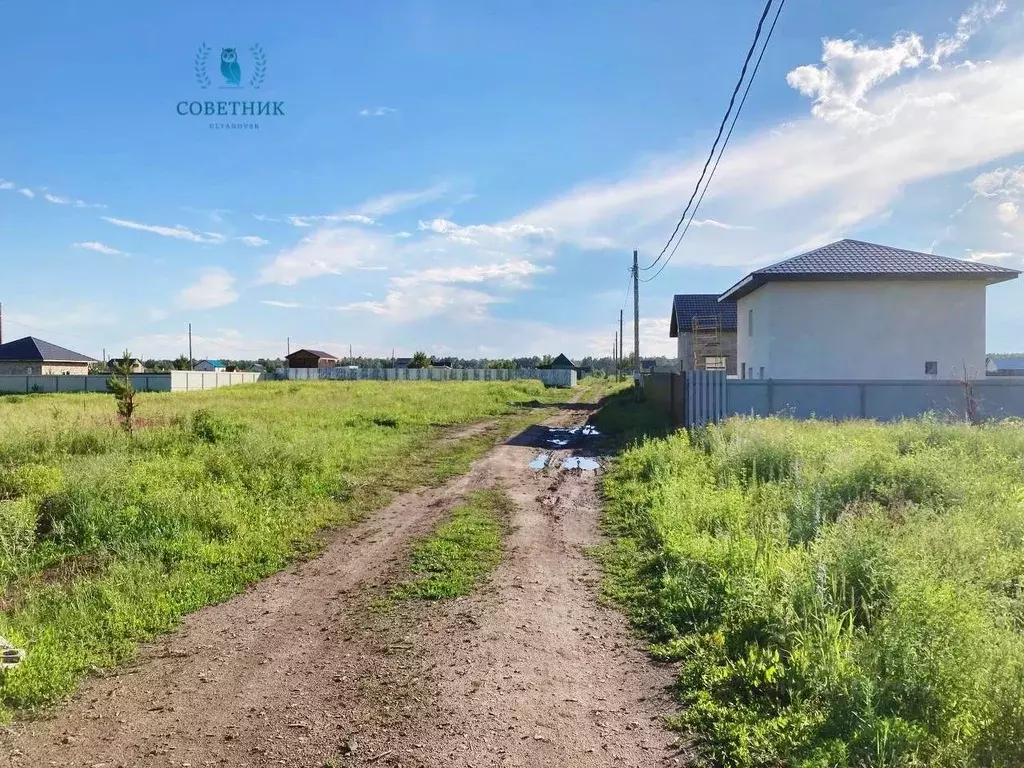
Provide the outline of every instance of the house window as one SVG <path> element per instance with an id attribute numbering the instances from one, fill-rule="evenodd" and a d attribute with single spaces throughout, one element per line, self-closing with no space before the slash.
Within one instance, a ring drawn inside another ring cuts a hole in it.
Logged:
<path id="1" fill-rule="evenodd" d="M 760 366 L 759 369 L 759 374 L 758 378 L 763 380 L 764 378 L 765 369 L 764 366 Z"/>
<path id="2" fill-rule="evenodd" d="M 712 356 L 708 357 L 705 357 L 705 370 L 725 370 L 726 366 L 726 358 L 719 356 Z"/>
<path id="3" fill-rule="evenodd" d="M 747 378 L 746 373 L 746 363 L 744 362 L 745 363 L 741 363 L 741 372 L 740 377 L 741 379 L 745 379 Z"/>
<path id="4" fill-rule="evenodd" d="M 937 361 L 925 361 L 925 375 L 937 375 Z"/>
<path id="5" fill-rule="evenodd" d="M 748 309 L 748 337 L 752 337 L 754 334 L 754 313 L 753 309 Z"/>

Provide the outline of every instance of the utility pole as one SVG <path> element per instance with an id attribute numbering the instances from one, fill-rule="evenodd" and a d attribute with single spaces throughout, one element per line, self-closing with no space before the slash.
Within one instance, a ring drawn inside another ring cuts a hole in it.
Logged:
<path id="1" fill-rule="evenodd" d="M 290 337 L 287 337 L 287 348 L 286 346 L 287 351 L 286 355 L 290 355 Z"/>
<path id="2" fill-rule="evenodd" d="M 623 330 L 623 315 L 624 313 L 622 308 L 620 308 L 620 322 L 618 340 L 618 365 L 617 376 L 618 380 L 621 380 L 621 371 L 623 356 L 624 333 Z"/>
<path id="3" fill-rule="evenodd" d="M 189 370 L 194 370 L 194 365 L 192 345 L 192 331 L 191 322 L 188 325 L 188 334 L 189 356 Z"/>
<path id="4" fill-rule="evenodd" d="M 638 277 L 638 253 L 635 249 L 633 255 L 633 265 L 632 269 L 633 275 L 634 297 L 634 377 L 635 385 L 639 390 L 640 378 L 639 334 L 639 307 L 638 286 L 639 282 Z"/>

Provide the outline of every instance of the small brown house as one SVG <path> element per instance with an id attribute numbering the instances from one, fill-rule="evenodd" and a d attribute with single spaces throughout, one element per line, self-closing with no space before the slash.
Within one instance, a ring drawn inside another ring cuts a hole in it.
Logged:
<path id="1" fill-rule="evenodd" d="M 300 349 L 286 356 L 289 368 L 333 368 L 337 366 L 339 358 L 326 352 L 318 350 Z"/>

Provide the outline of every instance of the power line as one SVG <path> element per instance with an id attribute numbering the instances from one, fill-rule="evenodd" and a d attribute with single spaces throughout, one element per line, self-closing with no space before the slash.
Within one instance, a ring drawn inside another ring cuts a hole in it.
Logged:
<path id="1" fill-rule="evenodd" d="M 747 69 L 759 42 L 763 26 L 771 7 L 773 0 L 767 0 L 758 23 L 754 38 L 747 53 L 738 79 L 731 95 L 727 109 L 719 126 L 717 134 L 696 185 L 685 208 L 670 237 L 653 263 L 640 269 L 645 271 L 653 268 L 659 263 L 678 233 L 696 197 L 713 158 L 733 108 L 737 96 L 746 76 Z M 784 0 L 779 7 L 780 12 Z"/>
<path id="2" fill-rule="evenodd" d="M 779 4 L 761 50 L 729 128 L 706 183 L 698 198 L 688 221 L 668 257 L 655 274 L 648 278 L 643 278 L 642 282 L 650 282 L 658 277 L 671 260 L 694 220 L 726 149 L 744 105 L 784 6 L 786 0 L 781 0 Z M 657 259 L 651 266 L 657 265 Z"/>

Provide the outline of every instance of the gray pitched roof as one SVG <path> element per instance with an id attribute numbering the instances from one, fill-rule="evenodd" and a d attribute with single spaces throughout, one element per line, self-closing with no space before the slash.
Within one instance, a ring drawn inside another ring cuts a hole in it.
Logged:
<path id="1" fill-rule="evenodd" d="M 551 367 L 561 366 L 562 367 L 578 367 L 575 362 L 568 358 L 564 353 L 561 353 L 551 361 Z"/>
<path id="2" fill-rule="evenodd" d="M 0 345 L 0 360 L 7 361 L 80 362 L 87 363 L 98 362 L 92 358 L 37 338 L 29 336 Z"/>
<path id="3" fill-rule="evenodd" d="M 1017 278 L 1020 271 L 979 262 L 967 261 L 848 239 L 844 239 L 777 263 L 753 272 L 722 294 L 721 299 L 736 300 L 770 281 L 821 280 L 851 280 L 897 278 L 957 279 L 974 278 L 994 283 Z"/>
<path id="4" fill-rule="evenodd" d="M 670 321 L 670 338 L 676 338 L 681 329 L 682 333 L 692 332 L 693 317 L 708 317 L 717 316 L 722 330 L 733 331 L 737 330 L 737 310 L 735 301 L 729 300 L 724 300 L 720 302 L 717 294 L 683 294 L 674 296 L 673 309 Z"/>

